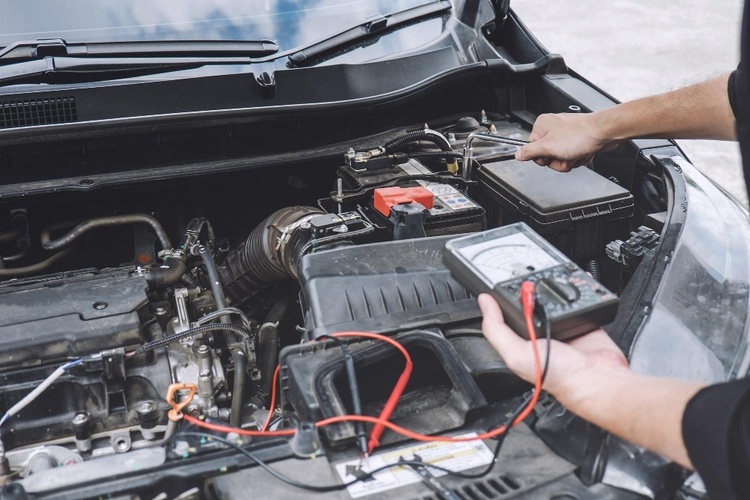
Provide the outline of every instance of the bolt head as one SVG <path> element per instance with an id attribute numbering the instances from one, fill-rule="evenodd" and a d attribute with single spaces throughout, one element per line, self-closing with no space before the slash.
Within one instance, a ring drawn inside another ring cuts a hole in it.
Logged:
<path id="1" fill-rule="evenodd" d="M 85 423 L 88 422 L 89 418 L 87 414 L 83 413 L 79 413 L 74 416 L 73 420 L 73 424 L 76 425 L 80 425 Z"/>

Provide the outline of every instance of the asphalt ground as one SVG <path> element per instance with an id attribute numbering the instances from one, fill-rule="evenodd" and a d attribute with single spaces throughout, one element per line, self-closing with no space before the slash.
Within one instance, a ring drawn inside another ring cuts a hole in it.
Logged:
<path id="1" fill-rule="evenodd" d="M 511 0 L 511 7 L 549 51 L 562 54 L 568 66 L 619 100 L 625 101 L 682 87 L 734 69 L 739 61 L 739 36 L 743 4 L 742 0 L 672 0 Z M 682 140 L 679 145 L 695 166 L 747 206 L 748 199 L 743 178 L 739 149 L 736 143 L 716 141 Z"/>

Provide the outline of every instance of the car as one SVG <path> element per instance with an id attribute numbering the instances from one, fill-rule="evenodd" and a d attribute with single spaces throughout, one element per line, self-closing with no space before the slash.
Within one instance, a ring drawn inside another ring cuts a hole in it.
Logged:
<path id="1" fill-rule="evenodd" d="M 706 493 L 697 475 L 581 420 L 540 389 L 542 358 L 534 387 L 514 376 L 483 337 L 476 294 L 493 290 L 513 327 L 522 335 L 567 338 L 602 324 L 639 372 L 706 381 L 733 379 L 748 372 L 749 228 L 748 211 L 696 169 L 673 141 L 652 139 L 627 141 L 566 174 L 513 158 L 540 113 L 595 111 L 617 103 L 543 47 L 504 0 L 230 2 L 198 0 L 177 6 L 171 2 L 23 3 L 6 8 L 0 20 L 0 472 L 3 498 L 405 498 L 701 498 Z M 536 300 L 522 306 L 528 283 L 536 284 Z"/>

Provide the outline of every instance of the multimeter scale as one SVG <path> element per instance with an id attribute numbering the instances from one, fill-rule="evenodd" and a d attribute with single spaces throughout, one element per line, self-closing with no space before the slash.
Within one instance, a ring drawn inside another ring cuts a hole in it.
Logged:
<path id="1" fill-rule="evenodd" d="M 543 305 L 550 324 L 552 337 L 561 340 L 585 333 L 613 321 L 618 307 L 618 298 L 524 223 L 518 223 L 449 240 L 444 247 L 443 261 L 454 277 L 473 294 L 488 293 L 494 297 L 502 309 L 506 323 L 515 331 L 528 338 L 520 298 L 521 284 L 526 280 L 534 283 L 538 303 Z M 539 309 L 534 315 L 538 338 L 544 337 L 545 329 Z"/>

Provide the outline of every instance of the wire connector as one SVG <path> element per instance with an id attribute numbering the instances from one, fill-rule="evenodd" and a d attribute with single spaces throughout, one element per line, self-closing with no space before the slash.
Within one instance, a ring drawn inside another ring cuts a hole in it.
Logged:
<path id="1" fill-rule="evenodd" d="M 529 281 L 524 281 L 521 285 L 520 299 L 522 304 L 523 310 L 525 315 L 533 315 L 536 300 L 535 291 L 535 286 L 533 282 Z"/>

